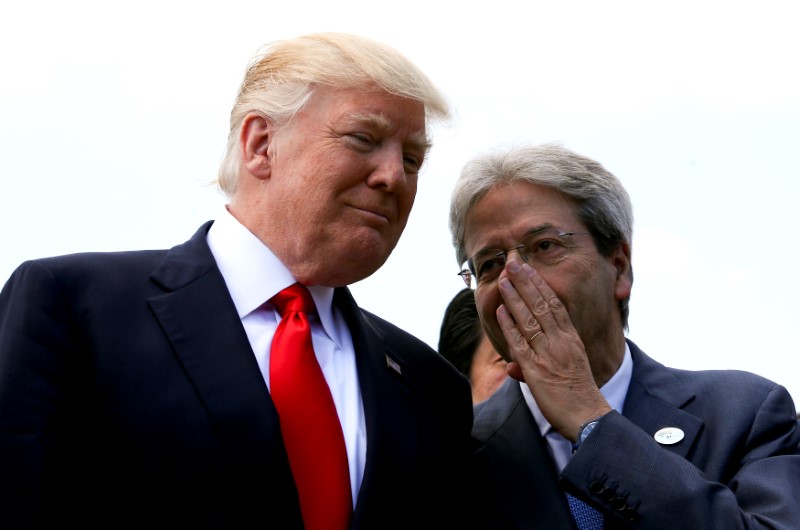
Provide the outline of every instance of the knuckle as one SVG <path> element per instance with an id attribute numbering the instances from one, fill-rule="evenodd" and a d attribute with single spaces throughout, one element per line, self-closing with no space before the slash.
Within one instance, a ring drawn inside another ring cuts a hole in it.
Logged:
<path id="1" fill-rule="evenodd" d="M 540 327 L 538 320 L 531 315 L 523 324 L 520 329 L 521 331 L 530 330 L 533 332 L 537 331 Z"/>
<path id="2" fill-rule="evenodd" d="M 549 304 L 545 300 L 541 299 L 537 300 L 533 307 L 533 313 L 536 315 L 540 315 L 545 313 L 550 310 Z"/>
<path id="3" fill-rule="evenodd" d="M 556 310 L 560 310 L 564 308 L 563 303 L 556 297 L 552 297 L 548 302 L 549 307 L 552 309 Z"/>

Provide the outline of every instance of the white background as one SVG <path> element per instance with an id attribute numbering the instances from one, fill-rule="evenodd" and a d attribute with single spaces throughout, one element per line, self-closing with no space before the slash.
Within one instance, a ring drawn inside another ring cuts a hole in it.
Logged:
<path id="1" fill-rule="evenodd" d="M 266 41 L 318 31 L 349 31 L 391 43 L 424 69 L 449 98 L 456 113 L 452 126 L 434 130 L 434 147 L 421 179 L 416 203 L 407 230 L 383 270 L 352 287 L 358 302 L 436 346 L 443 310 L 461 286 L 447 224 L 450 191 L 464 161 L 480 152 L 517 143 L 556 141 L 600 161 L 623 181 L 634 200 L 634 280 L 629 337 L 661 363 L 690 369 L 733 368 L 756 372 L 785 385 L 800 402 L 797 331 L 800 326 L 800 286 L 797 279 L 800 175 L 800 19 L 795 2 L 668 2 L 406 1 L 402 2 L 148 1 L 131 2 L 46 0 L 38 2 L 4 2 L 0 17 L 0 219 L 1 233 L 0 282 L 25 259 L 88 250 L 115 250 L 168 247 L 188 239 L 202 222 L 214 218 L 224 199 L 207 183 L 213 180 L 226 143 L 230 107 L 249 58 Z"/>

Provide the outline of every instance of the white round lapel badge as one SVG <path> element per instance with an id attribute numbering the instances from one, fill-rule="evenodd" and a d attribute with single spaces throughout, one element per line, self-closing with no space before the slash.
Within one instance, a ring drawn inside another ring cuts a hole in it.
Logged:
<path id="1" fill-rule="evenodd" d="M 684 432 L 680 429 L 676 427 L 664 427 L 656 432 L 654 435 L 654 439 L 659 443 L 665 445 L 672 445 L 681 441 L 684 437 Z"/>

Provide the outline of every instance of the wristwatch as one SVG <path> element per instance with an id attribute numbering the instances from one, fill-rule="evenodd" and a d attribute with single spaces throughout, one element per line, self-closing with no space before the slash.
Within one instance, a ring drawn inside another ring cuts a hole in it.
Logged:
<path id="1" fill-rule="evenodd" d="M 572 444 L 572 449 L 573 453 L 577 451 L 592 431 L 596 426 L 602 417 L 602 416 L 584 423 L 579 429 L 578 440 Z"/>

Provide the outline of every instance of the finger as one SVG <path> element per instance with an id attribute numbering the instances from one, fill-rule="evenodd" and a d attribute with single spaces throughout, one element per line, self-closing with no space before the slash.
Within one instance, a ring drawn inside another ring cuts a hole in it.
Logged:
<path id="1" fill-rule="evenodd" d="M 555 293 L 534 268 L 524 262 L 521 267 L 523 271 L 535 287 L 540 296 L 543 301 L 543 308 L 537 305 L 533 309 L 534 316 L 543 327 L 551 321 L 561 330 L 572 330 L 574 327 L 567 309 Z"/>
<path id="2" fill-rule="evenodd" d="M 543 330 L 539 330 L 535 332 L 527 339 L 527 341 L 533 348 L 533 342 L 541 336 L 544 337 Z"/>
<path id="3" fill-rule="evenodd" d="M 549 311 L 548 305 L 540 292 L 525 271 L 520 267 L 519 260 L 514 261 L 509 260 L 504 271 L 500 275 L 499 283 L 501 295 L 509 310 L 519 326 L 520 330 L 529 341 L 538 330 L 543 330 L 546 334 L 550 331 L 556 331 L 557 327 L 552 317 L 546 321 L 538 317 Z"/>
<path id="4" fill-rule="evenodd" d="M 501 304 L 496 311 L 497 320 L 501 330 L 505 338 L 508 347 L 512 354 L 512 359 L 518 359 L 521 355 L 530 355 L 530 347 L 513 316 L 509 312 L 505 304 Z"/>

